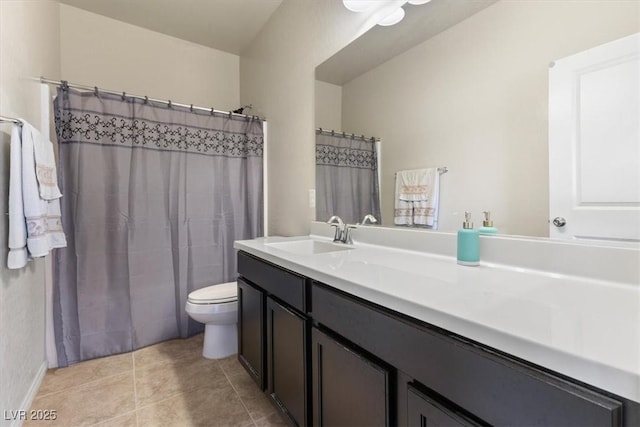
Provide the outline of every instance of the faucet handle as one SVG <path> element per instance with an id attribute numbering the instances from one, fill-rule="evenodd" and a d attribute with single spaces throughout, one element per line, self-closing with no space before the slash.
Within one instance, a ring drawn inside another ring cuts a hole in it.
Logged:
<path id="1" fill-rule="evenodd" d="M 342 237 L 342 242 L 348 244 L 352 244 L 353 242 L 351 236 L 351 229 L 353 229 L 358 228 L 358 224 L 346 224 L 344 228 L 344 233 Z"/>
<path id="2" fill-rule="evenodd" d="M 338 242 L 343 241 L 345 233 L 345 224 L 341 218 L 337 215 L 333 215 L 327 222 L 331 226 L 335 227 L 334 242 Z"/>
<path id="3" fill-rule="evenodd" d="M 331 226 L 335 228 L 335 230 L 333 242 L 338 242 L 342 241 L 343 232 L 343 228 L 340 224 L 336 223 L 332 223 Z"/>

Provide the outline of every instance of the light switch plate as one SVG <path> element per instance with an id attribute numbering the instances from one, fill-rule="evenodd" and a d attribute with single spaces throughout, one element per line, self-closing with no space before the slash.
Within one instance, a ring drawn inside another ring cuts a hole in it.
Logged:
<path id="1" fill-rule="evenodd" d="M 309 189 L 309 207 L 311 208 L 315 208 L 316 206 L 316 194 L 315 189 Z"/>

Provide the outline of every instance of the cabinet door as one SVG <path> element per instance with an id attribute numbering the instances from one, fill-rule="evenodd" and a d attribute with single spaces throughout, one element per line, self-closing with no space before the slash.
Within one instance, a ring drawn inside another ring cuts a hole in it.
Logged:
<path id="1" fill-rule="evenodd" d="M 313 426 L 387 426 L 390 422 L 390 371 L 337 341 L 314 327 L 312 331 L 312 367 L 313 389 Z"/>
<path id="2" fill-rule="evenodd" d="M 265 297 L 262 291 L 240 278 L 237 280 L 238 288 L 238 356 L 240 362 L 263 391 L 265 387 L 264 374 L 265 357 L 264 350 L 264 303 Z"/>
<path id="3" fill-rule="evenodd" d="M 407 423 L 408 427 L 461 427 L 476 426 L 480 425 L 455 412 L 454 410 L 447 407 L 408 384 L 407 397 Z"/>
<path id="4" fill-rule="evenodd" d="M 306 358 L 307 350 L 307 322 L 305 318 L 272 298 L 267 297 L 267 353 L 268 391 L 269 395 L 293 424 L 301 426 L 308 425 L 308 403 Z"/>

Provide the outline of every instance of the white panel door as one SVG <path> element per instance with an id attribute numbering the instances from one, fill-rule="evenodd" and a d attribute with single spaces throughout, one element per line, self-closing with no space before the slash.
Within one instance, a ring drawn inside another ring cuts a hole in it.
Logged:
<path id="1" fill-rule="evenodd" d="M 549 72 L 549 165 L 550 199 L 550 237 L 572 239 L 596 239 L 630 241 L 640 241 L 640 33 L 555 61 Z"/>

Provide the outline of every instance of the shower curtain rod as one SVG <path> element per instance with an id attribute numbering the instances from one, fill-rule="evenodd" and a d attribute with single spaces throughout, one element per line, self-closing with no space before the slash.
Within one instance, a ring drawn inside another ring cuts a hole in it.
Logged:
<path id="1" fill-rule="evenodd" d="M 255 115 L 249 115 L 231 112 L 227 111 L 217 110 L 212 107 L 203 107 L 174 102 L 170 100 L 166 100 L 131 94 L 105 89 L 83 85 L 69 83 L 63 80 L 54 80 L 43 77 L 40 77 L 40 83 L 58 86 L 63 86 L 88 91 L 92 91 L 97 94 L 101 92 L 120 96 L 138 99 L 148 102 L 152 102 L 165 104 L 169 108 L 175 106 L 187 108 L 192 111 L 194 110 L 205 111 L 211 113 L 226 114 L 230 116 L 240 117 L 249 119 L 254 118 L 265 121 L 266 119 L 263 117 Z"/>
<path id="2" fill-rule="evenodd" d="M 0 123 L 11 123 L 16 124 L 20 126 L 23 124 L 21 120 L 14 118 L 7 117 L 3 116 L 0 116 Z"/>
<path id="3" fill-rule="evenodd" d="M 357 135 L 353 133 L 350 134 L 348 133 L 332 130 L 323 129 L 319 127 L 320 128 L 316 128 L 316 132 L 319 133 L 333 136 L 337 135 L 341 135 L 345 138 L 349 137 L 352 139 L 361 139 L 364 141 L 381 141 L 381 139 L 376 137 L 366 137 L 363 135 Z"/>

